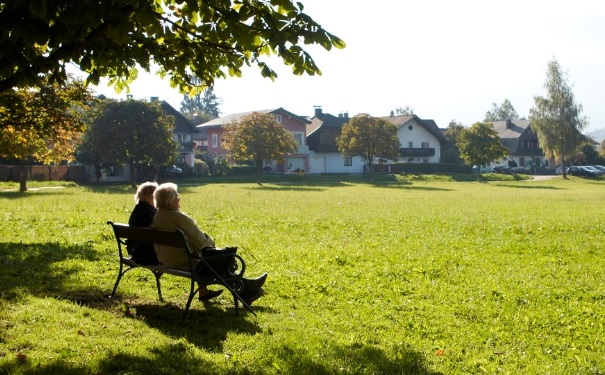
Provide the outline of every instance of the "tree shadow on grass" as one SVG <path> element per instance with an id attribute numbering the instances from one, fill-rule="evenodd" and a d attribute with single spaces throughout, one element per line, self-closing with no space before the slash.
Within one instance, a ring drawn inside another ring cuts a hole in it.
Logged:
<path id="1" fill-rule="evenodd" d="M 301 348 L 292 347 L 278 343 L 263 358 L 258 358 L 252 363 L 244 363 L 235 355 L 224 353 L 224 360 L 208 361 L 192 355 L 186 344 L 178 340 L 170 344 L 153 347 L 146 356 L 142 356 L 116 352 L 108 352 L 104 358 L 88 367 L 81 365 L 77 366 L 70 363 L 68 358 L 60 358 L 47 365 L 41 366 L 28 359 L 19 360 L 13 359 L 5 361 L 0 367 L 0 374 L 20 373 L 29 375 L 58 374 L 72 375 L 85 373 L 108 374 L 201 374 L 216 375 L 228 373 L 260 375 L 268 373 L 298 374 L 302 375 L 333 374 L 379 374 L 444 375 L 430 369 L 423 354 L 414 350 L 410 346 L 397 349 L 396 358 L 391 358 L 382 350 L 370 345 L 340 346 L 329 343 L 330 347 L 323 356 L 318 357 Z"/>
<path id="2" fill-rule="evenodd" d="M 374 184 L 374 187 L 378 188 L 393 189 L 397 189 L 405 191 L 413 190 L 424 191 L 453 191 L 453 189 L 445 188 L 441 188 L 433 186 L 415 186 L 409 182 L 398 182 L 400 183 L 378 184 Z"/>
<path id="3" fill-rule="evenodd" d="M 283 184 L 279 184 L 279 186 L 271 186 L 263 185 L 261 186 L 247 187 L 248 190 L 261 191 L 322 191 L 327 189 L 315 186 L 305 186 L 307 185 L 300 186 L 292 185 L 288 183 Z"/>
<path id="4" fill-rule="evenodd" d="M 3 198 L 12 200 L 29 199 L 33 197 L 43 195 L 55 197 L 64 196 L 71 196 L 74 194 L 68 191 L 66 191 L 64 187 L 59 187 L 55 189 L 49 189 L 39 190 L 35 191 L 29 190 L 25 192 L 11 191 L 0 191 L 0 198 Z"/>
<path id="5" fill-rule="evenodd" d="M 0 246 L 0 264 L 3 270 L 0 274 L 0 283 L 3 287 L 0 291 L 0 298 L 11 299 L 17 292 L 21 293 L 26 292 L 34 295 L 43 296 L 62 292 L 64 281 L 72 275 L 80 271 L 76 268 L 56 270 L 52 269 L 53 264 L 67 260 L 80 260 L 90 262 L 99 261 L 99 256 L 90 243 L 78 244 L 69 244 L 49 242 L 41 243 L 28 243 L 2 242 Z"/>
<path id="6" fill-rule="evenodd" d="M 562 189 L 557 187 L 551 186 L 529 185 L 512 185 L 498 184 L 494 184 L 491 186 L 503 187 L 517 189 L 527 189 L 548 190 L 560 190 Z"/>

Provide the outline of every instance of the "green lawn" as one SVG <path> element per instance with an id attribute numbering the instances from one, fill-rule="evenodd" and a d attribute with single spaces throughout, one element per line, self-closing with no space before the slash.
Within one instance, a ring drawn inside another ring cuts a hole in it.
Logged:
<path id="1" fill-rule="evenodd" d="M 78 186 L 30 191 L 24 194 L 0 189 L 0 365 L 0 374 L 533 374 L 605 374 L 605 271 L 604 246 L 605 180 L 571 180 L 463 182 L 431 177 L 377 178 L 371 183 L 360 177 L 317 178 L 299 175 L 286 181 L 277 179 L 263 183 L 180 180 L 181 208 L 222 245 L 236 245 L 247 262 L 249 277 L 268 271 L 267 295 L 254 304 L 258 318 L 248 313 L 236 317 L 229 294 L 205 305 L 195 300 L 188 319 L 180 321 L 188 287 L 185 280 L 172 277 L 163 278 L 164 302 L 158 301 L 152 274 L 144 269 L 128 272 L 120 285 L 118 298 L 107 299 L 117 275 L 117 249 L 107 220 L 126 222 L 133 205 L 133 193 L 128 186 Z"/>

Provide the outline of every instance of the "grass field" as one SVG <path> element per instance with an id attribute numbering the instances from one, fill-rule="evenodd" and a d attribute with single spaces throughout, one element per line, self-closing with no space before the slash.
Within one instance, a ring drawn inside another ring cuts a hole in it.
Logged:
<path id="1" fill-rule="evenodd" d="M 605 374 L 605 273 L 604 246 L 605 180 L 571 180 L 462 182 L 429 177 L 379 178 L 372 182 L 353 177 L 313 178 L 299 175 L 293 179 L 268 181 L 261 186 L 246 182 L 179 181 L 182 208 L 222 246 L 236 245 L 247 262 L 249 277 L 268 271 L 267 294 L 254 305 L 258 318 L 248 313 L 235 317 L 231 297 L 226 293 L 213 303 L 195 302 L 187 320 L 179 321 L 188 291 L 186 281 L 172 277 L 163 278 L 164 303 L 159 301 L 151 272 L 134 269 L 121 281 L 118 298 L 107 299 L 117 275 L 117 249 L 107 220 L 126 222 L 134 203 L 129 186 L 69 186 L 21 193 L 0 190 L 0 374 L 508 374 Z"/>

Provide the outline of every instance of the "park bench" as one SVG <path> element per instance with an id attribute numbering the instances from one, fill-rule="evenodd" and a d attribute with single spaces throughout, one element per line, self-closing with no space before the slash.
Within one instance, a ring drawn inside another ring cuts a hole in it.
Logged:
<path id="1" fill-rule="evenodd" d="M 240 315 L 239 302 L 248 310 L 256 316 L 253 310 L 239 294 L 244 289 L 242 280 L 245 269 L 245 262 L 240 256 L 232 252 L 212 257 L 200 257 L 197 252 L 191 251 L 184 233 L 179 230 L 173 232 L 141 227 L 131 227 L 126 224 L 115 223 L 107 220 L 107 224 L 112 226 L 117 244 L 119 259 L 119 272 L 110 297 L 115 296 L 120 282 L 125 273 L 136 268 L 142 268 L 150 270 L 154 274 L 160 301 L 163 301 L 160 282 L 161 277 L 165 274 L 183 277 L 190 280 L 190 287 L 188 299 L 184 310 L 183 319 L 187 316 L 192 301 L 199 289 L 198 283 L 209 285 L 221 285 L 231 292 L 234 302 L 236 315 Z M 186 254 L 189 261 L 189 270 L 167 268 L 160 265 L 144 265 L 138 264 L 131 258 L 126 250 L 128 241 L 132 241 L 169 246 L 182 249 Z M 198 258 L 210 272 L 195 272 L 195 265 Z M 224 269 L 215 269 L 210 264 L 225 264 Z"/>

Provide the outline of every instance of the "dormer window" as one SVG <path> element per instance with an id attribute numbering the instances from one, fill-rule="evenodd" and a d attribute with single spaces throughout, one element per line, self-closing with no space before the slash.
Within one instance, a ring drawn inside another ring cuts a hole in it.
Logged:
<path id="1" fill-rule="evenodd" d="M 282 115 L 280 114 L 274 114 L 274 117 L 277 122 L 281 124 L 282 122 Z"/>

